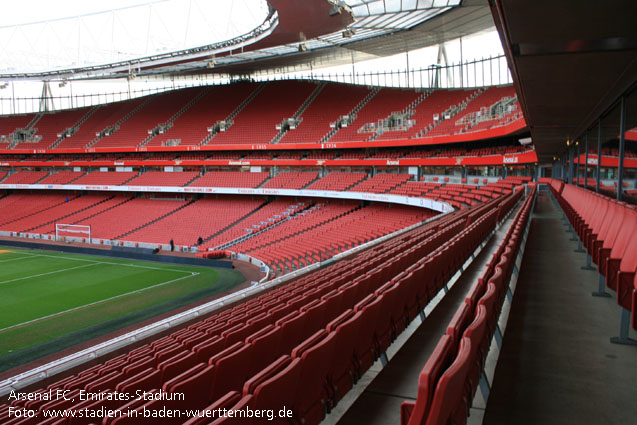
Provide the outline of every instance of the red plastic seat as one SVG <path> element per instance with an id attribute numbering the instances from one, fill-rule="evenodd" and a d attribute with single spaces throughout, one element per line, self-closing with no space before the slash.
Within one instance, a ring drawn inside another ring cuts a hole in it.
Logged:
<path id="1" fill-rule="evenodd" d="M 337 349 L 336 344 L 336 332 L 329 333 L 324 329 L 317 332 L 292 350 L 292 359 L 301 359 L 301 368 L 298 383 L 295 387 L 297 395 L 293 398 L 292 407 L 296 418 L 309 425 L 318 424 L 324 417 L 329 405 L 329 393 L 326 385 L 327 377 L 331 362 Z"/>
<path id="2" fill-rule="evenodd" d="M 157 365 L 157 369 L 161 372 L 161 380 L 162 384 L 187 370 L 192 368 L 198 363 L 203 363 L 198 360 L 196 353 L 190 352 L 185 352 L 187 353 L 180 352 L 174 356 L 163 361 Z"/>
<path id="3" fill-rule="evenodd" d="M 209 401 L 213 401 L 231 391 L 239 391 L 242 387 L 245 381 L 255 373 L 250 369 L 252 349 L 252 345 L 241 342 L 237 342 L 211 358 L 208 363 L 214 367 L 211 381 Z"/>
<path id="4" fill-rule="evenodd" d="M 162 389 L 167 392 L 175 393 L 180 392 L 188 395 L 183 402 L 181 400 L 179 409 L 200 409 L 211 403 L 210 392 L 212 382 L 214 366 L 199 364 L 165 383 Z"/>
<path id="5" fill-rule="evenodd" d="M 469 304 L 466 301 L 460 305 L 450 322 L 445 333 L 451 338 L 454 348 L 458 348 L 457 347 L 464 332 L 467 327 L 471 322 L 473 318 L 473 310 Z"/>
<path id="6" fill-rule="evenodd" d="M 471 352 L 472 348 L 469 338 L 462 338 L 460 342 L 458 354 L 453 362 L 449 367 L 442 375 L 438 381 L 433 397 L 429 414 L 425 423 L 427 425 L 446 425 L 450 423 L 463 424 L 466 422 L 466 416 L 468 409 L 467 404 L 472 402 L 465 399 L 465 386 L 467 377 L 471 363 Z"/>
<path id="7" fill-rule="evenodd" d="M 418 382 L 418 390 L 416 402 L 408 401 L 402 401 L 400 412 L 401 416 L 400 421 L 401 425 L 414 425 L 423 424 L 428 416 L 437 382 L 442 374 L 449 366 L 452 362 L 456 351 L 454 348 L 455 344 L 452 337 L 447 334 L 442 336 L 423 368 L 419 375 Z"/>
<path id="8" fill-rule="evenodd" d="M 301 359 L 295 359 L 291 360 L 289 356 L 285 355 L 280 358 L 258 374 L 246 382 L 243 388 L 243 393 L 244 397 L 252 394 L 251 409 L 255 411 L 271 411 L 273 415 L 266 418 L 269 423 L 281 425 L 287 425 L 291 423 L 291 418 L 283 417 L 279 417 L 279 412 L 286 403 L 294 397 L 299 381 L 301 369 Z M 286 411 L 290 408 L 286 406 Z M 258 421 L 255 417 L 254 422 Z"/>
<path id="9" fill-rule="evenodd" d="M 479 378 L 484 367 L 491 340 L 492 333 L 489 333 L 487 329 L 487 318 L 494 313 L 487 311 L 484 305 L 478 305 L 474 319 L 464 332 L 463 337 L 470 339 L 472 348 L 469 360 L 470 365 L 468 370 L 467 381 L 468 394 L 465 396 L 469 403 L 473 400 L 478 384 Z"/>
<path id="10" fill-rule="evenodd" d="M 306 315 L 297 311 L 294 311 L 276 322 L 276 325 L 281 327 L 283 331 L 281 339 L 281 348 L 282 352 L 289 352 L 303 340 L 303 331 L 305 327 Z"/>
<path id="11" fill-rule="evenodd" d="M 280 326 L 269 325 L 246 338 L 246 343 L 251 344 L 253 353 L 250 368 L 252 370 L 261 370 L 269 364 L 273 362 L 281 351 L 281 341 L 283 334 L 283 330 Z"/>
<path id="12" fill-rule="evenodd" d="M 358 333 L 361 325 L 362 312 L 355 313 L 351 310 L 348 310 L 342 314 L 327 325 L 326 330 L 329 332 L 336 332 L 336 337 L 335 346 L 337 347 L 338 355 L 333 356 L 328 374 L 328 381 L 330 385 L 334 399 L 339 400 L 350 390 L 354 383 L 358 379 L 357 372 L 358 369 L 355 361 L 354 348 L 355 337 Z"/>
<path id="13" fill-rule="evenodd" d="M 363 312 L 361 326 L 354 342 L 354 352 L 360 375 L 366 371 L 380 355 L 380 347 L 377 335 L 377 324 L 381 320 L 385 299 L 382 295 L 378 296 L 371 294 L 354 306 L 354 312 Z"/>
<path id="14" fill-rule="evenodd" d="M 136 390 L 147 390 L 156 389 L 161 386 L 161 373 L 159 370 L 152 368 L 148 368 L 148 369 L 141 371 L 137 374 L 127 378 L 116 385 L 115 390 L 121 392 L 133 392 Z"/>

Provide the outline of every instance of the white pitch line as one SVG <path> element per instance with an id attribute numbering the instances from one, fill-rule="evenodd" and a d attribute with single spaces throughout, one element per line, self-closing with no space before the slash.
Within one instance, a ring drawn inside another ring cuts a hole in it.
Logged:
<path id="1" fill-rule="evenodd" d="M 189 271 L 181 270 L 164 268 L 148 266 L 133 264 L 121 263 L 102 261 L 93 260 L 77 258 L 61 256 L 41 254 L 35 254 L 23 253 L 29 255 L 36 257 L 42 257 L 57 258 L 69 260 L 76 261 L 92 262 L 98 264 L 106 264 L 124 266 L 148 269 L 170 271 L 184 273 L 192 273 Z"/>
<path id="2" fill-rule="evenodd" d="M 194 276 L 201 274 L 193 271 L 192 274 L 168 281 L 159 283 L 154 285 L 137 290 L 115 296 L 90 303 L 86 304 L 63 311 L 55 313 L 35 319 L 25 322 L 0 329 L 0 333 L 8 330 L 26 325 L 43 320 L 53 317 L 61 315 L 74 311 L 122 297 L 133 294 L 138 293 L 154 288 L 172 283 Z"/>
<path id="3" fill-rule="evenodd" d="M 16 281 L 25 280 L 37 277 L 59 273 L 77 269 L 93 266 L 98 263 L 93 263 L 95 264 L 90 264 L 64 269 L 54 271 L 35 275 L 31 275 L 26 277 L 18 278 L 4 281 L 0 281 L 0 284 L 10 283 Z"/>
<path id="4" fill-rule="evenodd" d="M 15 258 L 4 260 L 0 260 L 0 263 L 10 262 L 12 261 L 16 261 L 24 259 L 30 259 L 40 256 L 38 255 L 30 255 L 28 256 Z"/>

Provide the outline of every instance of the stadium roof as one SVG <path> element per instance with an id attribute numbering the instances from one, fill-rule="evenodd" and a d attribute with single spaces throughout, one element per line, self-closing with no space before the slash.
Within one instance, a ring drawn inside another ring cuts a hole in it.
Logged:
<path id="1" fill-rule="evenodd" d="M 239 4 L 256 4 L 256 10 L 252 15 L 253 28 L 247 30 L 239 25 L 232 24 L 236 31 L 217 32 L 210 42 L 194 42 L 202 39 L 185 35 L 180 25 L 188 27 L 195 14 L 190 11 L 179 19 L 171 15 L 174 6 L 181 4 L 181 9 L 196 7 L 214 15 L 215 10 L 202 6 L 213 4 L 219 7 L 219 2 L 203 2 L 199 0 L 156 0 L 151 2 L 132 4 L 116 9 L 111 5 L 108 11 L 92 11 L 79 16 L 24 23 L 30 25 L 40 24 L 42 31 L 61 23 L 67 26 L 71 23 L 78 24 L 77 39 L 81 38 L 82 31 L 90 35 L 95 33 L 104 39 L 115 38 L 117 22 L 126 20 L 124 12 L 147 11 L 147 16 L 132 22 L 147 30 L 146 50 L 138 48 L 118 56 L 109 51 L 104 57 L 125 57 L 125 60 L 107 61 L 93 54 L 90 61 L 82 64 L 80 52 L 65 66 L 59 65 L 46 69 L 20 69 L 16 67 L 0 70 L 0 78 L 50 80 L 90 78 L 111 78 L 134 74 L 138 76 L 158 74 L 167 75 L 217 72 L 247 75 L 253 72 L 283 69 L 296 71 L 348 63 L 418 49 L 485 30 L 494 26 L 487 0 L 303 0 L 240 0 Z M 162 46 L 161 38 L 153 38 L 151 30 L 163 26 L 173 33 L 186 38 L 188 42 L 179 43 L 185 48 L 174 48 L 178 43 L 168 43 Z M 6 40 L 0 49 L 0 55 L 11 55 L 11 48 L 20 44 L 15 41 L 15 33 L 26 33 L 24 24 L 0 26 L 0 31 L 11 31 L 14 37 Z M 190 32 L 206 35 L 206 19 L 200 19 Z M 63 42 L 74 41 L 76 36 L 74 31 L 67 31 Z M 228 26 L 237 20 L 236 15 L 228 14 Z M 51 41 L 34 38 L 36 45 Z M 103 28 L 87 28 L 101 21 Z M 80 44 L 75 44 L 77 52 L 81 50 Z M 146 54 L 134 56 L 140 50 Z M 156 50 L 148 49 L 148 45 L 155 46 Z M 145 40 L 135 39 L 138 45 Z M 121 13 L 123 18 L 115 19 Z M 119 4 L 128 0 L 119 0 Z"/>
<path id="2" fill-rule="evenodd" d="M 637 4 L 634 0 L 618 0 L 614 2 L 582 2 L 574 0 L 547 3 L 494 0 L 494 17 L 512 72 L 517 91 L 540 161 L 550 161 L 554 155 L 561 155 L 567 148 L 566 141 L 579 137 L 610 107 L 625 90 L 637 82 L 637 27 L 635 23 Z M 605 121 L 604 133 L 610 138 L 617 138 L 619 118 L 616 109 L 613 117 Z M 637 96 L 631 96 L 632 103 L 629 107 L 627 129 L 637 126 Z"/>

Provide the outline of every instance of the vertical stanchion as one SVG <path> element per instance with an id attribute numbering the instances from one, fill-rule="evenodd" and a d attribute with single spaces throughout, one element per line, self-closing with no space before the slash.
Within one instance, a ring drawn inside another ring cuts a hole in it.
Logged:
<path id="1" fill-rule="evenodd" d="M 620 106 L 619 150 L 618 178 L 617 185 L 617 200 L 622 202 L 623 192 L 623 173 L 624 167 L 625 145 L 625 138 L 626 104 L 625 97 L 622 96 Z"/>
<path id="2" fill-rule="evenodd" d="M 637 345 L 637 340 L 633 339 L 629 337 L 629 329 L 630 323 L 631 311 L 624 308 L 622 308 L 620 323 L 620 333 L 619 337 L 614 337 L 610 338 L 610 342 L 615 344 L 628 345 Z"/>
<path id="3" fill-rule="evenodd" d="M 596 193 L 600 192 L 601 169 L 602 157 L 602 123 L 601 118 L 598 122 L 598 143 L 597 156 L 596 179 Z"/>
<path id="4" fill-rule="evenodd" d="M 600 273 L 598 277 L 598 289 L 597 291 L 592 293 L 592 296 L 597 297 L 603 297 L 607 298 L 611 297 L 611 294 L 607 293 L 605 290 L 605 277 Z"/>

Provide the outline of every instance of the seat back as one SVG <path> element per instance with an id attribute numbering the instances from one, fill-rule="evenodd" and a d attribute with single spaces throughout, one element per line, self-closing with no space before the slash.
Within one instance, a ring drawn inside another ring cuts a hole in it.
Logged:
<path id="1" fill-rule="evenodd" d="M 473 318 L 473 310 L 468 302 L 464 302 L 457 309 L 447 328 L 446 333 L 451 338 L 454 348 L 457 348 L 462 335 L 467 327 L 471 322 Z"/>
<path id="2" fill-rule="evenodd" d="M 637 224 L 637 212 L 628 210 L 625 217 L 625 221 L 622 225 L 611 251 L 610 258 L 622 258 L 625 252 L 630 241 L 634 238 L 633 233 Z"/>
<path id="3" fill-rule="evenodd" d="M 240 342 L 225 350 L 209 360 L 214 366 L 210 397 L 211 402 L 231 391 L 240 391 L 247 379 L 254 375 L 255 371 L 250 369 L 251 363 L 252 345 Z"/>
<path id="4" fill-rule="evenodd" d="M 297 311 L 293 311 L 276 322 L 276 325 L 281 327 L 283 332 L 281 339 L 281 352 L 290 352 L 293 348 L 303 340 L 303 333 L 307 316 L 306 313 L 302 313 Z"/>
<path id="5" fill-rule="evenodd" d="M 408 419 L 408 425 L 416 425 L 423 424 L 428 416 L 437 383 L 441 376 L 453 361 L 456 352 L 453 339 L 449 334 L 443 335 L 425 364 L 419 375 L 418 382 L 418 390 L 416 402 L 409 418 L 404 417 L 406 416 L 401 407 L 401 423 L 406 423 L 404 419 Z"/>
<path id="6" fill-rule="evenodd" d="M 327 403 L 328 395 L 326 384 L 327 377 L 331 362 L 337 352 L 336 341 L 336 332 L 327 333 L 323 328 L 304 341 L 292 350 L 292 359 L 301 359 L 301 366 L 295 396 L 290 406 L 300 418 L 316 418 L 320 421 L 323 417 L 324 407 Z M 305 421 L 311 423 L 313 421 Z"/>
<path id="7" fill-rule="evenodd" d="M 431 408 L 425 425 L 431 425 L 464 424 L 466 421 L 467 409 L 469 401 L 466 400 L 465 389 L 465 385 L 470 365 L 472 346 L 469 338 L 462 338 L 459 347 L 458 353 L 454 361 L 438 380 L 431 404 Z"/>
<path id="8" fill-rule="evenodd" d="M 250 368 L 255 371 L 262 369 L 269 364 L 274 361 L 281 352 L 280 348 L 283 330 L 280 326 L 267 325 L 264 329 L 249 336 L 245 341 L 253 346 L 252 362 Z"/>

